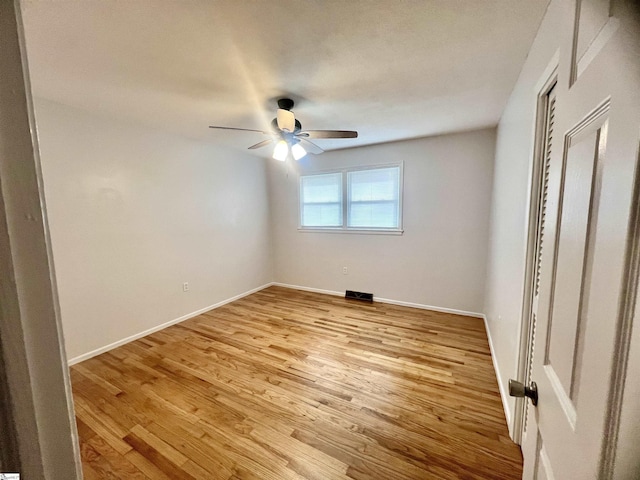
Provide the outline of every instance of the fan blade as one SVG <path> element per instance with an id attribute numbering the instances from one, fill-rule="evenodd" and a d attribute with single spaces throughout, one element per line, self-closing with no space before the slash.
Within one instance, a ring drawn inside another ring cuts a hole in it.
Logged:
<path id="1" fill-rule="evenodd" d="M 250 149 L 257 149 L 272 143 L 272 141 L 271 139 L 267 139 L 260 142 L 249 147 L 247 148 Z"/>
<path id="2" fill-rule="evenodd" d="M 299 137 L 300 140 L 304 147 L 311 153 L 315 154 L 319 154 L 324 153 L 324 150 L 320 147 L 319 146 L 303 137 Z"/>
<path id="3" fill-rule="evenodd" d="M 295 117 L 292 111 L 282 109 L 277 109 L 277 123 L 279 128 L 284 131 L 293 132 L 295 128 Z"/>
<path id="4" fill-rule="evenodd" d="M 268 134 L 269 133 L 260 130 L 248 129 L 231 127 L 217 126 L 209 126 L 209 128 L 216 129 L 232 130 L 241 131 L 247 131 L 260 133 L 264 134 Z"/>
<path id="5" fill-rule="evenodd" d="M 298 136 L 308 138 L 324 139 L 339 138 L 358 138 L 358 131 L 332 130 L 307 130 L 299 133 Z"/>

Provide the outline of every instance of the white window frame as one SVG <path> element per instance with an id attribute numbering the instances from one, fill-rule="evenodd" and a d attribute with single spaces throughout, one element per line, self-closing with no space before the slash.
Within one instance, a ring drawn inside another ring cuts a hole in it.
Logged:
<path id="1" fill-rule="evenodd" d="M 394 235 L 402 235 L 404 231 L 403 228 L 403 196 L 404 174 L 404 162 L 395 162 L 397 163 L 380 164 L 350 167 L 339 169 L 313 171 L 301 173 L 298 180 L 298 231 L 302 232 L 323 233 L 373 234 Z M 399 167 L 398 217 L 398 228 L 348 227 L 348 219 L 349 187 L 347 181 L 347 173 L 357 171 L 381 169 Z M 302 177 L 306 176 L 328 174 L 341 173 L 342 183 L 342 193 L 341 197 L 342 207 L 342 227 L 306 227 L 302 225 L 302 213 L 303 209 L 302 200 Z"/>

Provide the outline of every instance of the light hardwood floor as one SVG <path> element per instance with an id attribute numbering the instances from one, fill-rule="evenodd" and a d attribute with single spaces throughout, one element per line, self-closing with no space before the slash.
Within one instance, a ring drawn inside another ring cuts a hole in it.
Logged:
<path id="1" fill-rule="evenodd" d="M 85 479 L 359 479 L 520 479 L 522 462 L 519 448 L 509 438 L 483 324 L 479 319 L 382 304 L 365 304 L 330 296 L 272 287 L 73 366 L 71 372 Z"/>

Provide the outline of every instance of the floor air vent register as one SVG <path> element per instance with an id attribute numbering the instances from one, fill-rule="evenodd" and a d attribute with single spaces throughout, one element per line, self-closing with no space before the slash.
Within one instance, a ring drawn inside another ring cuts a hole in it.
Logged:
<path id="1" fill-rule="evenodd" d="M 374 302 L 373 301 L 373 294 L 371 293 L 366 293 L 347 290 L 346 289 L 345 297 L 346 299 L 350 299 L 362 301 L 370 303 Z"/>

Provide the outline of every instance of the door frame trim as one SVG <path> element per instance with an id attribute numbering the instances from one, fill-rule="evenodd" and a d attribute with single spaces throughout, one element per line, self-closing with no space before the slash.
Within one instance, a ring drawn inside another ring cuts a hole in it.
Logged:
<path id="1" fill-rule="evenodd" d="M 34 480 L 60 478 L 74 480 L 82 478 L 81 461 L 70 380 L 63 340 L 61 319 L 46 208 L 37 134 L 20 0 L 0 1 L 0 41 L 3 47 L 0 63 L 7 75 L 0 76 L 0 220 L 0 316 L 0 378 L 3 401 L 0 405 L 0 415 L 5 423 L 11 423 L 15 432 L 10 438 L 0 438 L 0 448 L 9 443 L 8 450 L 1 457 L 2 467 Z"/>
<path id="2" fill-rule="evenodd" d="M 525 228 L 526 233 L 525 248 L 523 288 L 522 296 L 521 319 L 519 330 L 519 344 L 516 365 L 516 379 L 525 384 L 529 383 L 528 373 L 530 369 L 532 349 L 532 318 L 530 314 L 533 304 L 533 296 L 535 269 L 535 256 L 538 233 L 539 209 L 542 190 L 544 155 L 546 111 L 547 105 L 547 96 L 552 87 L 557 84 L 560 52 L 558 48 L 551 58 L 547 66 L 533 88 L 533 93 L 535 97 L 535 118 L 532 138 L 534 138 L 529 171 L 527 213 Z M 518 444 L 522 443 L 523 438 L 526 407 L 526 399 L 516 398 L 511 430 L 514 442 Z"/>
<path id="3" fill-rule="evenodd" d="M 621 280 L 622 286 L 618 309 L 616 330 L 614 339 L 615 343 L 613 363 L 612 367 L 604 430 L 604 439 L 600 459 L 599 474 L 598 478 L 602 480 L 609 480 L 613 479 L 623 403 L 631 345 L 633 324 L 640 285 L 640 142 L 636 151 L 636 161 L 634 177 L 634 182 L 625 250 L 625 269 Z"/>

